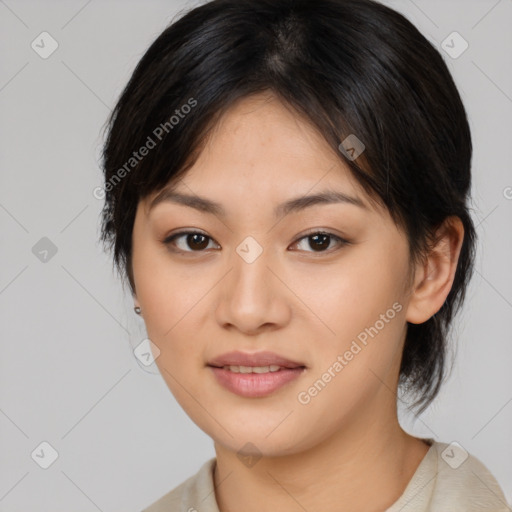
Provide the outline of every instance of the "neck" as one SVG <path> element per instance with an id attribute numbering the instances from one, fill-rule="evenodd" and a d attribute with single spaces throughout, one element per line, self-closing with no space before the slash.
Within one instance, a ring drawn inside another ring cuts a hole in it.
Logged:
<path id="1" fill-rule="evenodd" d="M 367 407 L 365 414 L 350 422 L 312 448 L 297 453 L 278 456 L 262 456 L 251 468 L 242 464 L 236 453 L 215 442 L 217 461 L 214 474 L 216 498 L 221 512 L 232 512 L 239 510 L 258 512 L 269 508 L 267 504 L 272 503 L 272 508 L 284 512 L 302 510 L 320 510 L 331 512 L 343 510 L 371 512 L 379 512 L 392 505 L 402 494 L 428 449 L 426 444 L 403 431 L 398 422 L 394 400 L 386 415 L 375 414 L 375 408 Z"/>

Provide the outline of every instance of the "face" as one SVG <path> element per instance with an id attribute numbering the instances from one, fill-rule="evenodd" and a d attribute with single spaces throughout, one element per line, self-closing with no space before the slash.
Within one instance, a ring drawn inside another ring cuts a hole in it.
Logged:
<path id="1" fill-rule="evenodd" d="M 149 337 L 160 352 L 155 362 L 173 394 L 190 418 L 215 441 L 236 452 L 249 441 L 266 455 L 292 454 L 312 447 L 369 413 L 386 415 L 392 402 L 405 333 L 408 292 L 406 285 L 409 267 L 408 246 L 405 235 L 395 225 L 386 211 L 373 205 L 343 163 L 316 131 L 273 97 L 261 95 L 243 99 L 224 116 L 195 165 L 173 187 L 173 192 L 218 203 L 216 211 L 195 208 L 168 196 L 153 204 L 157 192 L 139 203 L 133 230 L 132 262 L 137 304 L 141 307 Z M 281 369 L 279 378 L 268 368 L 261 373 L 242 374 L 209 366 L 216 358 L 234 350 L 251 355 L 267 351 L 299 364 L 299 369 Z M 344 200 L 302 201 L 307 196 L 336 192 Z M 287 209 L 278 207 L 297 198 L 303 199 Z"/>

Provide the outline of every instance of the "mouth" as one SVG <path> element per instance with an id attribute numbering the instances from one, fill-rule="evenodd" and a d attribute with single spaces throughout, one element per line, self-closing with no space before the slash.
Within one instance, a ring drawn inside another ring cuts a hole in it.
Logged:
<path id="1" fill-rule="evenodd" d="M 288 367 L 276 365 L 260 366 L 249 366 L 231 365 L 221 366 L 207 365 L 216 368 L 221 368 L 228 371 L 235 373 L 240 373 L 244 374 L 255 373 L 259 374 L 268 373 L 272 373 L 290 369 L 305 369 L 305 366 L 300 366 Z"/>
<path id="2" fill-rule="evenodd" d="M 253 353 L 235 351 L 223 354 L 209 361 L 207 365 L 212 367 L 221 368 L 238 373 L 261 373 L 276 372 L 284 369 L 307 368 L 304 363 L 292 360 L 270 351 L 264 351 Z"/>
<path id="3" fill-rule="evenodd" d="M 249 371 L 240 371 L 240 367 L 220 367 L 210 366 L 218 384 L 232 393 L 245 398 L 262 398 L 276 393 L 287 385 L 301 376 L 307 369 L 303 366 L 291 368 L 278 367 L 277 370 L 271 371 L 269 367 L 249 367 Z"/>
<path id="4" fill-rule="evenodd" d="M 300 377 L 307 369 L 306 365 L 283 357 L 271 352 L 261 352 L 252 354 L 239 352 L 230 352 L 210 361 L 207 365 L 211 370 L 219 384 L 229 391 L 239 396 L 250 398 L 261 398 L 275 393 L 289 383 Z"/>

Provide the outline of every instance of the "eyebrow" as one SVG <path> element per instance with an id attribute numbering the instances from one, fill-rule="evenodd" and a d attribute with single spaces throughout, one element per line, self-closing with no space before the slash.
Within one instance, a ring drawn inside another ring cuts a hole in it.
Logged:
<path id="1" fill-rule="evenodd" d="M 277 206 L 274 210 L 275 217 L 288 215 L 289 213 L 301 211 L 309 207 L 324 204 L 338 204 L 340 203 L 354 205 L 367 210 L 367 207 L 363 201 L 357 197 L 353 197 L 338 191 L 326 190 L 316 194 L 297 197 L 289 200 Z M 171 190 L 164 190 L 156 197 L 150 203 L 148 211 L 150 211 L 158 204 L 165 202 L 170 202 L 190 207 L 202 212 L 225 218 L 227 212 L 221 204 L 206 198 L 195 195 L 191 195 Z"/>

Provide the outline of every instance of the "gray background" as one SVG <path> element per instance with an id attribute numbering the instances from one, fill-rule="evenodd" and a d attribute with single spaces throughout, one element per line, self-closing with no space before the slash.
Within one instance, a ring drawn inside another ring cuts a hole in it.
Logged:
<path id="1" fill-rule="evenodd" d="M 203 461 L 214 456 L 213 442 L 193 424 L 177 404 L 154 366 L 144 367 L 131 351 L 145 336 L 143 322 L 133 314 L 131 297 L 125 295 L 98 240 L 101 203 L 91 191 L 102 183 L 99 160 L 104 121 L 141 55 L 181 8 L 199 4 L 180 1 L 26 1 L 0 0 L 0 35 L 2 58 L 0 73 L 0 123 L 1 159 L 0 216 L 2 264 L 0 270 L 1 350 L 0 367 L 0 511 L 137 511 L 148 505 L 199 469 Z M 456 59 L 440 49 L 455 77 L 468 110 L 474 138 L 474 196 L 473 213 L 480 239 L 477 267 L 466 305 L 455 330 L 459 350 L 453 374 L 433 406 L 419 418 L 403 415 L 403 424 L 410 432 L 447 442 L 456 441 L 490 468 L 512 501 L 512 337 L 510 327 L 512 315 L 511 235 L 512 207 L 511 139 L 512 129 L 512 0 L 470 1 L 397 0 L 385 2 L 403 13 L 438 47 L 455 30 L 469 43 L 469 48 Z M 45 30 L 59 43 L 56 51 L 44 60 L 30 45 Z M 51 450 L 39 447 L 46 440 L 59 454 L 48 470 L 39 467 Z M 58 252 L 41 253 L 50 243 L 42 238 L 47 236 Z"/>

